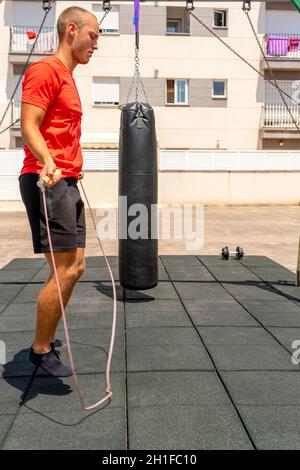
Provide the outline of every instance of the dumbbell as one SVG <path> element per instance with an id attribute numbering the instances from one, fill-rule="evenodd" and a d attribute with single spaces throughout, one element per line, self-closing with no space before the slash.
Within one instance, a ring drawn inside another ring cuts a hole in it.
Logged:
<path id="1" fill-rule="evenodd" d="M 235 252 L 230 252 L 228 246 L 226 246 L 221 250 L 220 254 L 222 257 L 222 259 L 228 260 L 230 254 L 234 254 L 235 255 L 235 259 L 242 259 L 244 255 L 244 253 L 243 248 L 239 247 L 239 246 L 237 247 Z"/>

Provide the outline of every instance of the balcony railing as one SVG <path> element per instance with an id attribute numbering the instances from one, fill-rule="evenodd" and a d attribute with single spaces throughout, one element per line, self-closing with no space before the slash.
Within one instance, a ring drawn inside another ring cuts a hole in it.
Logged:
<path id="1" fill-rule="evenodd" d="M 295 34 L 265 34 L 264 39 L 265 52 L 268 58 L 269 57 L 288 59 L 300 59 L 300 33 Z"/>
<path id="2" fill-rule="evenodd" d="M 285 106 L 278 90 L 267 81 L 265 83 L 265 99 L 263 117 L 263 127 L 268 128 L 295 128 L 295 125 L 286 107 Z M 294 117 L 297 123 L 300 125 L 300 81 L 298 80 L 291 81 L 281 80 L 277 80 L 277 84 L 284 93 L 284 99 L 291 113 Z"/>
<path id="3" fill-rule="evenodd" d="M 295 125 L 289 113 L 286 108 L 282 105 L 264 105 L 264 128 L 277 128 L 281 129 L 288 128 L 292 128 L 296 129 Z M 288 106 L 297 123 L 300 127 L 300 107 L 296 105 Z"/>
<path id="4" fill-rule="evenodd" d="M 37 35 L 39 29 L 38 27 L 24 26 L 10 26 L 10 53 L 29 53 Z M 55 50 L 56 36 L 54 28 L 44 27 L 41 32 L 35 47 L 34 53 L 41 54 L 52 54 Z"/>

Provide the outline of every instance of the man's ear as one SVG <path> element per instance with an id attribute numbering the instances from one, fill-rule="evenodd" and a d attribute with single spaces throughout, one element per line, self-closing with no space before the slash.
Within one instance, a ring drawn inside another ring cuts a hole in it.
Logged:
<path id="1" fill-rule="evenodd" d="M 71 35 L 71 37 L 74 37 L 77 30 L 77 27 L 75 23 L 74 22 L 70 22 L 67 27 L 67 33 Z"/>

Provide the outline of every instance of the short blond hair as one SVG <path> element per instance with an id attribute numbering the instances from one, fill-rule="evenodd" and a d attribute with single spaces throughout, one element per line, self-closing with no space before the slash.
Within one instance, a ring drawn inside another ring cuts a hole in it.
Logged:
<path id="1" fill-rule="evenodd" d="M 58 18 L 57 23 L 57 29 L 59 40 L 61 42 L 64 37 L 65 33 L 68 23 L 74 22 L 79 29 L 86 21 L 86 16 L 89 15 L 94 17 L 98 21 L 96 17 L 89 11 L 85 9 L 78 6 L 71 6 L 66 9 L 62 12 Z"/>

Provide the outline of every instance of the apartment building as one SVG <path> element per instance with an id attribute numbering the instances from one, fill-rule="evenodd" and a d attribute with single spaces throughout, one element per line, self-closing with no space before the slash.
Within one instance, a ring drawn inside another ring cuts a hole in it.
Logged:
<path id="1" fill-rule="evenodd" d="M 294 100 L 300 93 L 300 14 L 289 1 L 253 2 L 250 16 L 269 60 L 264 61 L 245 14 L 242 10 L 242 2 L 213 2 L 195 1 L 195 15 L 263 74 L 265 79 L 244 63 L 185 11 L 185 2 L 142 2 L 140 25 L 140 65 L 147 96 L 155 111 L 159 148 L 166 149 L 255 150 L 265 149 L 299 150 L 299 134 L 277 90 L 266 80 L 275 77 L 279 85 L 294 101 L 287 100 L 296 121 L 300 122 L 299 107 Z M 112 9 L 102 24 L 98 50 L 88 65 L 78 66 L 74 75 L 83 104 L 82 143 L 83 148 L 117 148 L 120 113 L 118 105 L 126 100 L 134 68 L 134 51 L 133 2 L 112 1 Z M 0 56 L 1 60 L 0 79 L 0 116 L 23 69 L 43 16 L 42 0 L 4 0 L 0 6 Z M 70 5 L 70 1 L 52 1 L 52 8 L 45 23 L 31 62 L 54 53 L 57 43 L 55 24 L 60 12 Z M 0 136 L 0 148 L 22 147 L 19 123 Z M 19 118 L 21 90 L 20 85 L 12 106 L 2 128 Z M 90 10 L 100 19 L 103 15 L 102 1 L 73 1 L 72 3 Z"/>

